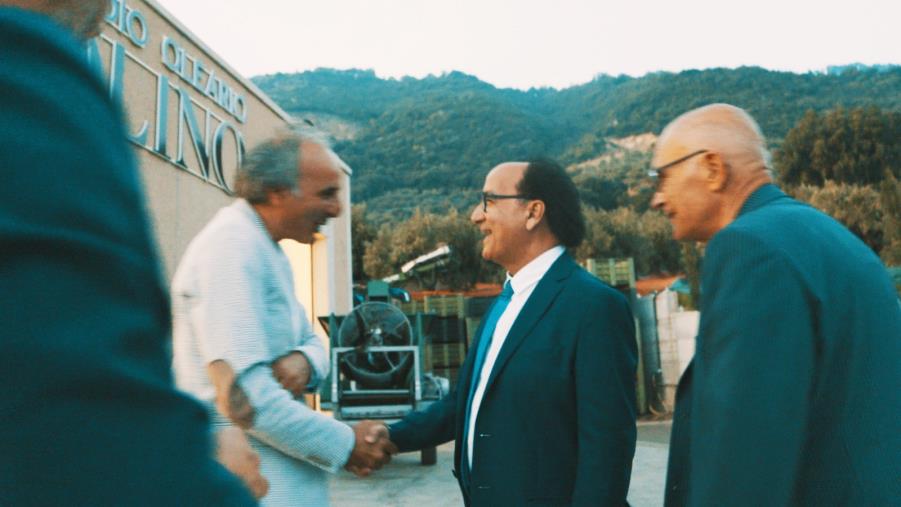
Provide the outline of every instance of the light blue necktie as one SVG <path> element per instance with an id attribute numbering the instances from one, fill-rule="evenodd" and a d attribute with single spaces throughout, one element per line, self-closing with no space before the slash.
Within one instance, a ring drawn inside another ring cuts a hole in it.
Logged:
<path id="1" fill-rule="evenodd" d="M 470 387 L 466 407 L 462 446 L 463 444 L 463 459 L 462 468 L 468 482 L 469 471 L 468 446 L 469 423 L 471 414 L 471 407 L 474 395 L 479 383 L 483 365 L 487 351 L 491 343 L 498 320 L 504 312 L 512 297 L 513 291 L 509 279 L 504 285 L 502 290 L 485 321 L 478 344 L 475 358 L 471 372 Z"/>

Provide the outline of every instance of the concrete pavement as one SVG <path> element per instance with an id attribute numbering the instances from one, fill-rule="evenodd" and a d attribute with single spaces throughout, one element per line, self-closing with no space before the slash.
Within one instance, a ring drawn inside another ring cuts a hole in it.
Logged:
<path id="1" fill-rule="evenodd" d="M 388 507 L 458 507 L 464 505 L 455 479 L 451 474 L 454 446 L 452 442 L 438 447 L 437 462 L 434 466 L 421 466 L 419 453 L 407 453 L 396 456 L 388 466 L 365 479 L 359 479 L 346 472 L 333 476 L 331 482 L 332 506 L 339 507 L 383 506 Z M 639 423 L 638 439 L 628 500 L 633 507 L 656 507 L 662 505 L 671 421 Z"/>

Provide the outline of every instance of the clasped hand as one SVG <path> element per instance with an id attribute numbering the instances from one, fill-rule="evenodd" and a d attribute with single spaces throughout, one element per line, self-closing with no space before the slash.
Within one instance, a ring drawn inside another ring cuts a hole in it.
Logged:
<path id="1" fill-rule="evenodd" d="M 272 363 L 272 369 L 273 375 L 283 388 L 290 392 L 295 398 L 299 398 L 305 391 L 311 377 L 311 367 L 307 358 L 302 352 L 294 351 L 281 357 Z"/>
<path id="2" fill-rule="evenodd" d="M 353 428 L 355 435 L 355 444 L 345 468 L 349 471 L 360 477 L 368 476 L 372 471 L 380 469 L 391 460 L 391 456 L 398 452 L 397 446 L 390 441 L 387 427 L 379 421 L 365 420 L 356 424 Z"/>
<path id="3" fill-rule="evenodd" d="M 390 441 L 387 427 L 381 422 L 369 420 L 364 420 L 356 424 L 353 428 L 355 435 L 355 444 L 345 468 L 360 477 L 364 477 L 381 468 L 391 460 L 391 456 L 399 451 L 397 447 Z M 297 350 L 281 357 L 272 364 L 273 375 L 283 388 L 289 391 L 296 399 L 302 395 L 310 381 L 311 373 L 311 367 L 305 355 Z"/>

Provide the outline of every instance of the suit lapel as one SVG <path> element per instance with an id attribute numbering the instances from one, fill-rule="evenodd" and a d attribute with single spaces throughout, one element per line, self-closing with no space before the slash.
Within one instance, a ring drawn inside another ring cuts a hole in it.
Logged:
<path id="1" fill-rule="evenodd" d="M 562 288 L 565 281 L 571 274 L 576 265 L 569 255 L 564 253 L 551 267 L 538 283 L 536 287 L 517 317 L 507 336 L 495 362 L 485 388 L 485 394 L 488 393 L 494 381 L 511 357 L 536 325 L 545 314 Z"/>

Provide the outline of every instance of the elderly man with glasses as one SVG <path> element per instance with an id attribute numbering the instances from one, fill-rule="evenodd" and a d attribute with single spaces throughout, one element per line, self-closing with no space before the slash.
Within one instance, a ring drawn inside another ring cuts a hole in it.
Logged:
<path id="1" fill-rule="evenodd" d="M 669 217 L 675 239 L 707 243 L 701 273 L 701 318 L 695 356 L 679 383 L 667 479 L 666 506 L 897 505 L 901 494 L 901 367 L 901 306 L 883 265 L 873 251 L 835 220 L 789 197 L 772 183 L 764 139 L 755 121 L 744 110 L 725 104 L 715 104 L 685 113 L 666 127 L 659 138 L 653 159 L 660 182 L 651 204 Z"/>

